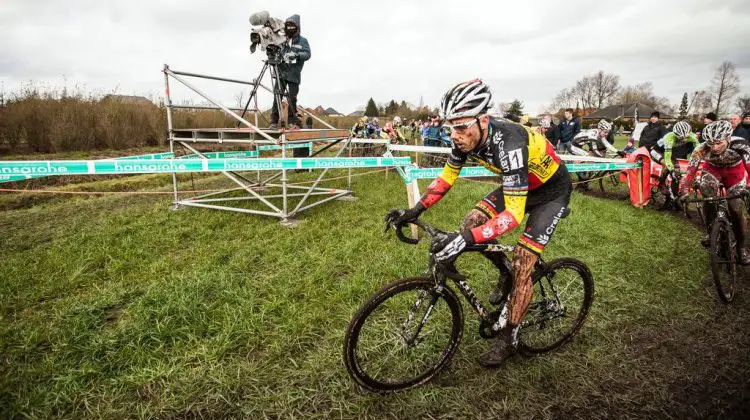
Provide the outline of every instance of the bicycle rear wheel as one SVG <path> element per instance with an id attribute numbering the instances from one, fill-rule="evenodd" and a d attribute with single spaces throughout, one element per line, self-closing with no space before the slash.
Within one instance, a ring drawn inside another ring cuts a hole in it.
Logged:
<path id="1" fill-rule="evenodd" d="M 348 373 L 359 385 L 373 392 L 386 392 L 406 389 L 418 386 L 430 380 L 448 363 L 456 350 L 462 336 L 463 320 L 462 307 L 455 293 L 448 287 L 437 289 L 433 280 L 427 277 L 414 277 L 397 280 L 385 286 L 369 298 L 357 311 L 346 330 L 344 342 L 344 360 Z"/>
<path id="2" fill-rule="evenodd" d="M 710 261 L 713 280 L 720 298 L 724 302 L 728 303 L 734 298 L 737 273 L 737 267 L 735 241 L 731 226 L 727 221 L 718 220 L 711 224 L 710 243 Z"/>
<path id="3" fill-rule="evenodd" d="M 586 318 L 594 299 L 594 283 L 592 274 L 583 262 L 570 258 L 560 258 L 545 264 L 544 271 L 533 273 L 534 288 L 532 301 L 522 322 L 519 334 L 519 350 L 528 355 L 548 352 L 569 341 L 581 328 Z"/>

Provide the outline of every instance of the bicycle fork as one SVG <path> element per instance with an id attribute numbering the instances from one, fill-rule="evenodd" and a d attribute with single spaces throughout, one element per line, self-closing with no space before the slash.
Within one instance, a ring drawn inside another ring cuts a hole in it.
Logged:
<path id="1" fill-rule="evenodd" d="M 432 292 L 425 290 L 420 291 L 416 301 L 411 307 L 406 319 L 402 325 L 400 336 L 404 339 L 407 346 L 413 346 L 419 343 L 418 337 L 425 323 L 429 317 L 439 297 L 439 294 L 442 289 L 442 286 L 438 286 Z M 418 324 L 413 334 L 409 334 L 408 330 L 411 323 L 414 319 L 425 298 L 426 298 L 429 293 L 432 296 L 429 304 Z"/>

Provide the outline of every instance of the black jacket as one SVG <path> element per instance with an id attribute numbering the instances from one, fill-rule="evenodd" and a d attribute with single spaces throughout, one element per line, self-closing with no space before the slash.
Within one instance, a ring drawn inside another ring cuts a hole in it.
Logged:
<path id="1" fill-rule="evenodd" d="M 557 129 L 557 125 L 553 124 L 555 123 L 550 123 L 550 126 L 545 133 L 545 135 L 549 142 L 553 144 L 554 145 L 556 145 L 558 137 Z"/>
<path id="2" fill-rule="evenodd" d="M 655 146 L 658 141 L 665 135 L 668 133 L 664 125 L 657 121 L 657 123 L 653 123 L 649 121 L 643 130 L 640 136 L 639 142 L 639 146 L 644 146 L 650 149 L 651 147 Z"/>
<path id="3" fill-rule="evenodd" d="M 280 74 L 280 78 L 289 82 L 299 84 L 301 83 L 301 72 L 305 62 L 311 58 L 311 53 L 309 44 L 305 37 L 300 36 L 298 31 L 296 36 L 285 42 L 282 51 L 282 56 L 290 53 L 294 54 L 293 62 L 284 62 L 279 65 Z M 293 15 L 287 19 L 287 22 L 292 22 L 296 24 L 299 30 L 301 30 L 299 15 Z"/>
<path id="4" fill-rule="evenodd" d="M 740 123 L 735 129 L 732 134 L 732 136 L 745 138 L 743 139 L 750 141 L 750 134 Z"/>
<path id="5" fill-rule="evenodd" d="M 556 133 L 557 137 L 560 141 L 564 143 L 571 142 L 575 136 L 580 132 L 581 128 L 580 123 L 578 119 L 574 117 L 572 120 L 568 121 L 567 119 L 563 118 L 556 128 Z"/>

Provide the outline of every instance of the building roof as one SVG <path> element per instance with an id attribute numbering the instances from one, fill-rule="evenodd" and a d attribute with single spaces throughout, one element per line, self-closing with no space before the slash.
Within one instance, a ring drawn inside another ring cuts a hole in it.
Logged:
<path id="1" fill-rule="evenodd" d="M 342 114 L 333 108 L 332 107 L 328 107 L 330 108 L 325 109 L 324 113 L 326 116 L 339 115 L 344 115 Z"/>
<path id="2" fill-rule="evenodd" d="M 613 105 L 603 108 L 593 113 L 583 117 L 586 119 L 606 119 L 629 118 L 633 118 L 637 107 L 639 118 L 648 118 L 655 109 L 653 107 L 637 102 L 632 103 Z M 672 119 L 672 116 L 661 112 L 661 119 Z"/>
<path id="3" fill-rule="evenodd" d="M 364 116 L 364 110 L 358 110 L 353 112 L 349 114 L 347 115 L 349 116 L 353 116 L 360 117 Z"/>

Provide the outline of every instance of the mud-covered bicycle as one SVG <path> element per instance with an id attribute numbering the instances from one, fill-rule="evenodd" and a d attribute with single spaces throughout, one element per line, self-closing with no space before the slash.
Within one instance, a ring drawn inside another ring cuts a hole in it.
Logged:
<path id="1" fill-rule="evenodd" d="M 463 333 L 463 310 L 458 295 L 448 283 L 449 278 L 479 316 L 479 335 L 486 339 L 496 337 L 500 328 L 499 320 L 500 310 L 490 310 L 481 303 L 463 275 L 456 270 L 455 265 L 437 262 L 430 252 L 427 271 L 424 275 L 399 279 L 384 286 L 370 297 L 356 312 L 346 330 L 343 349 L 345 365 L 352 378 L 361 386 L 370 391 L 383 392 L 402 390 L 422 385 L 437 375 L 449 362 L 457 349 Z M 594 299 L 594 281 L 591 272 L 583 262 L 572 258 L 559 258 L 546 263 L 540 257 L 532 274 L 534 293 L 519 333 L 519 349 L 522 354 L 533 355 L 550 351 L 569 341 L 582 327 Z M 499 244 L 483 244 L 466 247 L 464 251 L 500 255 L 507 262 L 506 252 L 512 252 L 513 247 Z M 445 233 L 419 220 L 412 221 L 431 237 Z M 415 245 L 419 241 L 406 236 L 402 231 L 404 224 L 395 228 L 397 237 L 404 242 Z M 509 279 L 503 283 L 503 295 L 500 306 L 507 299 L 511 286 Z"/>

